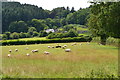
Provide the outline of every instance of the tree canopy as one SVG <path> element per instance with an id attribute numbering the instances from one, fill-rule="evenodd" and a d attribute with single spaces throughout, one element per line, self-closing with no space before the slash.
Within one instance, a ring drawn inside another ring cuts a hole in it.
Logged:
<path id="1" fill-rule="evenodd" d="M 110 36 L 120 38 L 120 31 L 119 27 L 120 23 L 120 15 L 119 17 L 120 13 L 120 2 L 99 2 L 101 3 L 96 2 L 96 3 L 93 4 L 95 5 L 92 5 L 90 16 L 88 20 L 88 25 L 93 34 L 93 35 L 100 36 L 101 38 L 101 40 L 105 41 L 108 36 Z"/>
<path id="2" fill-rule="evenodd" d="M 10 31 L 14 32 L 15 31 L 16 31 L 16 27 L 18 27 L 17 25 L 14 30 L 13 28 L 12 30 L 13 26 L 11 28 L 11 25 L 16 24 L 16 26 L 19 21 L 24 21 L 28 26 L 29 27 L 31 26 L 36 28 L 37 30 L 38 31 L 49 28 L 53 28 L 55 27 L 57 28 L 65 25 L 74 23 L 75 24 L 85 24 L 85 20 L 89 12 L 89 8 L 83 9 L 78 10 L 80 11 L 75 11 L 73 6 L 71 10 L 70 9 L 69 7 L 64 8 L 66 7 L 60 7 L 54 8 L 54 9 L 50 11 L 51 10 L 46 10 L 41 7 L 35 6 L 36 5 L 26 4 L 21 4 L 18 2 L 3 2 L 2 5 L 2 27 L 3 25 L 2 30 L 3 32 Z M 17 31 L 18 32 L 22 31 L 20 30 L 21 31 Z M 22 32 L 24 32 L 23 30 Z"/>

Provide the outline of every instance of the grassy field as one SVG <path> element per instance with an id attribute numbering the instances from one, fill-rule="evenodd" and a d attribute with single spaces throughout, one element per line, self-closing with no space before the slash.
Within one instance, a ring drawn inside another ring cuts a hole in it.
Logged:
<path id="1" fill-rule="evenodd" d="M 26 38 L 16 39 L 12 39 L 13 41 L 16 40 L 27 40 L 25 41 L 30 40 L 45 40 L 47 38 L 45 37 L 36 37 L 32 38 Z M 7 41 L 11 41 L 9 40 L 7 40 Z M 4 41 L 4 40 L 3 39 L 3 41 Z M 6 41 L 6 40 L 5 40 L 5 41 Z"/>
<path id="2" fill-rule="evenodd" d="M 65 52 L 64 49 L 58 48 L 49 48 L 46 46 L 55 46 L 56 44 L 57 43 L 47 44 L 42 44 L 26 45 L 8 46 L 3 46 L 2 49 L 2 71 L 3 69 L 2 73 L 4 78 L 27 78 L 102 78 L 113 77 L 117 77 L 118 73 L 118 48 L 111 46 L 107 46 L 99 45 L 95 43 L 90 43 L 88 46 L 88 44 L 84 42 L 81 46 L 80 43 L 76 43 L 78 44 L 74 46 L 71 46 L 72 43 L 60 43 L 60 45 L 66 45 L 68 46 L 66 47 L 71 49 L 71 52 Z M 10 49 L 12 50 L 11 56 L 8 59 L 7 54 L 8 54 Z M 33 53 L 30 51 L 35 49 L 37 49 L 40 51 L 37 53 Z M 46 55 L 45 56 L 44 51 L 47 51 L 51 53 L 50 55 Z M 16 52 L 15 53 L 15 49 L 17 49 L 20 51 Z M 30 53 L 30 56 L 26 56 L 27 53 Z M 27 50 L 24 48 L 28 47 L 29 49 Z"/>

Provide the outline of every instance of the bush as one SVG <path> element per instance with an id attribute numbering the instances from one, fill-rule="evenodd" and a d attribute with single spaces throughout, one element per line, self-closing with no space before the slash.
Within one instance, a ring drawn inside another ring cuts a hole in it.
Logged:
<path id="1" fill-rule="evenodd" d="M 119 46 L 120 42 L 120 39 L 111 37 L 108 37 L 106 41 L 106 44 L 109 45 Z M 92 42 L 95 42 L 100 43 L 100 37 L 94 37 L 93 39 L 92 37 Z"/>
<path id="2" fill-rule="evenodd" d="M 66 33 L 52 33 L 47 36 L 47 39 L 60 38 L 73 37 L 77 37 L 78 35 L 78 34 L 75 30 L 71 29 Z"/>
<path id="3" fill-rule="evenodd" d="M 33 37 L 36 37 L 40 34 L 38 32 L 34 31 L 33 33 Z"/>
<path id="4" fill-rule="evenodd" d="M 100 42 L 100 37 L 93 37 L 92 40 L 92 42 L 95 42 L 100 43 L 101 41 Z"/>
<path id="5" fill-rule="evenodd" d="M 43 31 L 39 33 L 39 37 L 45 37 L 49 34 L 47 32 Z"/>
<path id="6" fill-rule="evenodd" d="M 19 37 L 22 38 L 26 38 L 26 34 L 22 32 L 20 34 L 19 32 Z"/>
<path id="7" fill-rule="evenodd" d="M 7 35 L 7 39 L 10 39 L 10 36 L 11 32 L 4 32 L 6 33 L 3 33 Z"/>
<path id="8" fill-rule="evenodd" d="M 5 34 L 2 35 L 2 40 L 7 40 L 8 38 L 9 37 Z"/>
<path id="9" fill-rule="evenodd" d="M 19 37 L 19 33 L 15 32 L 13 33 L 9 36 L 13 39 L 18 39 Z"/>
<path id="10" fill-rule="evenodd" d="M 31 44 L 35 44 L 38 43 L 36 44 L 43 43 L 60 43 L 73 42 L 82 42 L 91 41 L 91 39 L 89 36 L 88 38 L 84 37 L 76 37 L 72 38 L 68 37 L 70 38 L 61 38 L 63 39 L 59 38 L 53 39 L 39 40 L 18 40 L 20 39 L 16 40 L 10 40 L 2 41 L 2 45 L 20 45 Z"/>
<path id="11" fill-rule="evenodd" d="M 113 45 L 118 46 L 120 43 L 120 39 L 111 37 L 109 37 L 106 42 L 108 45 Z"/>
<path id="12" fill-rule="evenodd" d="M 49 39 L 58 38 L 55 36 L 58 36 L 54 33 L 49 34 L 46 38 Z"/>

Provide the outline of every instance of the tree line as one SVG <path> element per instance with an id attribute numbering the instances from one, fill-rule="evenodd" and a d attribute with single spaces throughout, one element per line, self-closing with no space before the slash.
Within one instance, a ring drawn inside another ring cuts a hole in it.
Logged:
<path id="1" fill-rule="evenodd" d="M 2 10 L 3 14 L 3 34 L 4 32 L 7 36 L 6 32 L 14 33 L 18 33 L 20 34 L 25 33 L 29 34 L 33 36 L 37 34 L 37 33 L 41 35 L 47 36 L 49 38 L 53 38 L 58 37 L 56 38 L 65 37 L 73 37 L 74 34 L 74 37 L 78 36 L 78 32 L 77 34 L 76 31 L 75 27 L 71 26 L 68 25 L 73 24 L 87 25 L 92 34 L 93 37 L 98 36 L 100 36 L 102 45 L 103 44 L 106 44 L 106 41 L 108 37 L 120 38 L 120 31 L 119 27 L 120 23 L 120 2 L 91 2 L 92 5 L 88 8 L 83 9 L 81 8 L 77 11 L 74 10 L 74 6 L 70 11 L 69 7 L 65 8 L 66 7 L 59 7 L 54 9 L 50 11 L 49 10 L 45 10 L 41 7 L 35 6 L 36 5 L 25 4 L 21 4 L 18 2 L 13 2 L 11 3 L 7 2 L 2 4 L 3 8 Z M 60 33 L 59 30 L 57 34 L 51 33 L 48 35 L 43 31 L 46 29 L 51 29 L 49 28 L 57 29 L 62 28 L 63 30 L 64 31 Z M 67 30 L 68 32 L 63 35 L 64 34 L 63 32 Z M 71 34 L 73 35 L 68 35 Z"/>
<path id="2" fill-rule="evenodd" d="M 27 29 L 25 30 L 26 29 L 21 27 L 18 27 L 18 30 L 20 31 L 21 30 L 26 32 L 15 32 L 14 30 L 16 29 L 14 29 L 17 25 L 20 26 L 22 26 L 20 24 L 21 22 L 23 27 L 24 26 L 25 28 L 26 25 L 26 28 L 27 28 L 26 23 L 25 25 L 24 22 L 23 21 L 19 21 L 17 24 L 15 21 L 16 24 L 13 23 L 11 30 L 13 30 L 10 32 L 4 32 L 3 36 L 2 34 L 2 38 L 3 40 L 14 39 L 25 38 L 40 37 L 45 37 L 49 39 L 58 38 L 73 37 L 78 37 L 78 32 L 76 30 L 75 25 L 71 25 L 73 24 L 63 26 L 63 28 L 62 28 L 54 33 L 50 32 L 47 33 L 45 30 L 42 30 L 38 32 L 36 28 L 34 27 L 29 27 L 27 31 Z M 46 26 L 45 27 L 46 29 Z"/>
<path id="3" fill-rule="evenodd" d="M 81 8 L 77 11 L 74 10 L 74 8 L 73 6 L 71 10 L 69 7 L 64 8 L 66 7 L 60 7 L 54 8 L 54 9 L 50 11 L 51 10 L 46 10 L 41 7 L 35 6 L 36 5 L 26 4 L 21 4 L 18 2 L 3 2 L 2 5 L 2 29 L 3 33 L 7 31 L 14 32 L 26 32 L 29 27 L 31 27 L 31 26 L 36 28 L 38 32 L 39 31 L 47 28 L 56 28 L 69 24 L 80 24 L 84 25 L 86 22 L 86 18 L 88 15 L 90 10 L 88 9 L 90 8 L 83 9 Z M 17 27 L 12 27 L 15 26 Z M 38 25 L 35 25 L 36 24 Z"/>

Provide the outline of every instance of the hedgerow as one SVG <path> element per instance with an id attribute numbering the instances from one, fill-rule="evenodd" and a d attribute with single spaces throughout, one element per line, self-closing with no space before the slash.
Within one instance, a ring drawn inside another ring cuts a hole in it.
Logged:
<path id="1" fill-rule="evenodd" d="M 3 47 L 5 45 L 19 45 L 32 44 L 38 44 L 42 43 L 40 44 L 45 43 L 61 43 L 74 42 L 83 42 L 90 41 L 93 39 L 91 37 L 87 36 L 83 37 L 77 37 L 69 38 L 71 37 L 67 38 L 58 38 L 52 39 L 38 40 L 18 40 L 20 39 L 16 40 L 6 40 L 4 41 L 3 39 L 2 43 Z"/>

